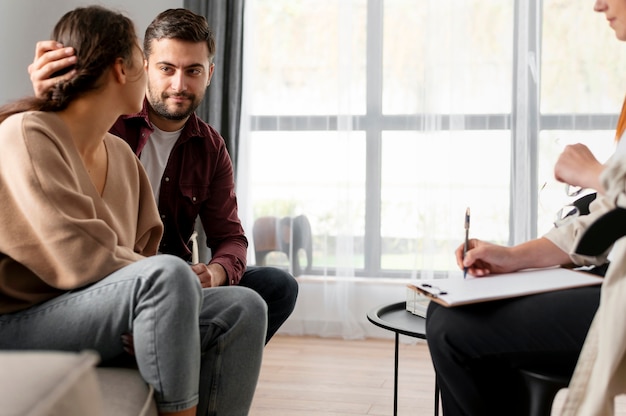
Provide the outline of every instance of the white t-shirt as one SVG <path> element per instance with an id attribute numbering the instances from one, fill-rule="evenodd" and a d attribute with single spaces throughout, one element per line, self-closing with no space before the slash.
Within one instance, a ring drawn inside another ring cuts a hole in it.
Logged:
<path id="1" fill-rule="evenodd" d="M 183 128 L 177 131 L 171 132 L 162 131 L 153 125 L 154 130 L 142 151 L 140 156 L 140 160 L 146 171 L 157 203 L 158 205 L 160 186 L 162 177 L 171 152 Z"/>

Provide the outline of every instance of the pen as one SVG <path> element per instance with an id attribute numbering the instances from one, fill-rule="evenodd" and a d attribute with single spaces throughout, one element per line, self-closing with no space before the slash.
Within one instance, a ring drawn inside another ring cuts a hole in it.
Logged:
<path id="1" fill-rule="evenodd" d="M 463 259 L 464 259 L 468 249 L 469 238 L 470 216 L 470 210 L 469 206 L 466 210 L 465 217 L 465 221 L 464 225 L 465 231 L 465 237 L 463 253 Z M 467 274 L 468 268 L 464 267 L 464 273 L 463 275 L 465 279 Z"/>

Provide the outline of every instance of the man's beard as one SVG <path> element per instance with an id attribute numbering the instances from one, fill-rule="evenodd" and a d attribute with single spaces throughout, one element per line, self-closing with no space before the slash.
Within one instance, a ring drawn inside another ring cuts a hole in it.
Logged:
<path id="1" fill-rule="evenodd" d="M 191 115 L 199 106 L 203 97 L 197 98 L 194 94 L 190 94 L 185 92 L 178 94 L 173 94 L 161 93 L 158 100 L 156 96 L 149 88 L 148 93 L 149 103 L 155 113 L 159 116 L 165 119 L 175 121 L 180 121 L 185 119 Z M 172 96 L 175 97 L 183 97 L 188 99 L 190 103 L 186 109 L 180 109 L 180 111 L 171 111 L 166 104 L 167 98 Z"/>

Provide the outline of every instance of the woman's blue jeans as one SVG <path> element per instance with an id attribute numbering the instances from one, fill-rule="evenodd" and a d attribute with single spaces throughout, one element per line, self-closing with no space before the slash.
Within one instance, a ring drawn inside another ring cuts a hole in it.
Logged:
<path id="1" fill-rule="evenodd" d="M 125 354 L 122 339 L 122 334 L 132 334 L 134 341 L 134 352 L 138 368 L 145 381 L 154 387 L 158 407 L 161 412 L 179 411 L 198 404 L 198 415 L 248 415 L 260 369 L 267 322 L 267 308 L 261 297 L 252 290 L 241 287 L 226 287 L 201 289 L 198 279 L 187 263 L 174 256 L 158 255 L 141 260 L 115 272 L 96 283 L 67 293 L 30 308 L 15 313 L 0 315 L 0 349 L 77 351 L 88 349 L 97 351 L 105 362 Z"/>

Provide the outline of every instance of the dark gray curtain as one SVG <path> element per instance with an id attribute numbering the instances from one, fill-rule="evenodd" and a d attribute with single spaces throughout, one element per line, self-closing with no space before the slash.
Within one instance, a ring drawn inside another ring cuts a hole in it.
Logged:
<path id="1" fill-rule="evenodd" d="M 216 54 L 214 58 L 215 68 L 214 74 L 204 100 L 197 112 L 200 118 L 218 130 L 224 138 L 233 163 L 235 178 L 236 180 L 241 111 L 242 83 L 243 32 L 244 0 L 184 0 L 184 7 L 198 14 L 205 16 L 215 35 L 216 45 Z M 197 219 L 195 228 L 198 233 L 199 257 L 201 262 L 207 263 L 211 256 L 206 244 L 206 235 L 200 221 Z"/>
<path id="2" fill-rule="evenodd" d="M 224 138 L 234 166 L 236 176 L 241 113 L 243 44 L 243 21 L 245 0 L 184 0 L 184 7 L 198 14 L 205 16 L 215 35 L 217 52 L 214 59 L 215 71 L 203 102 L 196 112 L 201 118 L 219 131 Z"/>

